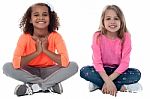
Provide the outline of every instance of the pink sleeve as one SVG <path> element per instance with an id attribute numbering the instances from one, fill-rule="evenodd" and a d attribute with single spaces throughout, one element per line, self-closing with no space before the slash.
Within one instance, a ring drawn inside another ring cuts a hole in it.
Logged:
<path id="1" fill-rule="evenodd" d="M 93 58 L 93 63 L 95 69 L 97 69 L 95 70 L 99 72 L 104 71 L 103 64 L 101 58 L 101 51 L 100 46 L 99 42 L 100 44 L 99 40 L 99 36 L 98 36 L 100 32 L 96 32 L 93 37 L 92 48 L 93 53 L 92 60 Z"/>
<path id="2" fill-rule="evenodd" d="M 114 71 L 121 74 L 122 73 L 129 67 L 130 56 L 131 48 L 131 35 L 129 33 L 125 33 L 125 37 L 122 49 L 122 57 L 119 67 Z"/>

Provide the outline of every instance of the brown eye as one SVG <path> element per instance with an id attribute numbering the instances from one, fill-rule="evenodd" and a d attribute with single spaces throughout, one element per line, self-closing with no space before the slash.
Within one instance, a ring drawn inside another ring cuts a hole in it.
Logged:
<path id="1" fill-rule="evenodd" d="M 114 18 L 114 20 L 119 20 L 119 18 Z"/>
<path id="2" fill-rule="evenodd" d="M 48 12 L 44 12 L 43 11 L 42 16 L 49 16 L 49 13 Z"/>
<path id="3" fill-rule="evenodd" d="M 36 17 L 39 16 L 39 15 L 40 14 L 36 13 L 31 14 Z"/>
<path id="4" fill-rule="evenodd" d="M 111 18 L 106 18 L 106 20 L 111 20 Z"/>
<path id="5" fill-rule="evenodd" d="M 36 16 L 38 16 L 38 14 L 33 15 Z"/>
<path id="6" fill-rule="evenodd" d="M 43 16 L 48 16 L 48 14 L 44 13 Z"/>

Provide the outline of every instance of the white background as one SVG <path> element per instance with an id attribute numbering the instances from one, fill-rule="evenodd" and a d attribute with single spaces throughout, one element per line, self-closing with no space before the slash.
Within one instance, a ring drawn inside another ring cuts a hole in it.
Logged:
<path id="1" fill-rule="evenodd" d="M 13 53 L 17 42 L 19 37 L 22 32 L 19 27 L 20 20 L 27 9 L 31 5 L 38 2 L 44 2 L 52 4 L 56 12 L 60 18 L 60 22 L 61 26 L 60 27 L 59 32 L 63 37 L 66 43 L 68 49 L 69 55 L 71 61 L 75 61 L 79 64 L 79 69 L 86 65 L 91 65 L 92 61 L 91 57 L 92 53 L 91 49 L 92 37 L 93 33 L 98 30 L 97 29 L 99 25 L 101 13 L 104 7 L 109 4 L 114 4 L 119 6 L 123 12 L 125 16 L 127 27 L 131 34 L 132 38 L 132 49 L 131 56 L 130 67 L 138 68 L 142 73 L 142 77 L 140 81 L 143 87 L 143 91 L 139 93 L 122 93 L 118 92 L 116 99 L 139 98 L 146 98 L 150 89 L 149 84 L 149 59 L 148 55 L 150 55 L 150 43 L 149 45 L 150 39 L 149 40 L 150 32 L 150 16 L 149 12 L 150 6 L 149 0 L 4 0 L 0 4 L 0 63 L 0 67 L 1 65 L 0 72 L 0 97 L 7 98 L 18 98 L 13 93 L 15 88 L 17 84 L 22 84 L 22 82 L 17 81 L 4 75 L 2 71 L 3 64 L 12 60 Z M 40 99 L 41 98 L 69 99 L 71 98 L 75 99 L 80 98 L 88 99 L 115 98 L 111 96 L 102 94 L 100 90 L 90 93 L 88 90 L 88 82 L 79 77 L 79 72 L 72 77 L 62 83 L 65 92 L 61 95 L 48 93 L 43 93 L 35 94 L 30 96 L 20 97 L 25 98 L 31 99 L 36 98 Z"/>

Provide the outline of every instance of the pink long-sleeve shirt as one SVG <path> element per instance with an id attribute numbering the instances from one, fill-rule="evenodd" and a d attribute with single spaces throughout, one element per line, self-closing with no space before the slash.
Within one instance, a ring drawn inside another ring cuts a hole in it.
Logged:
<path id="1" fill-rule="evenodd" d="M 104 66 L 106 65 L 109 66 L 113 68 L 113 66 L 118 65 L 118 68 L 113 72 L 116 72 L 120 74 L 124 72 L 129 66 L 130 57 L 131 47 L 131 37 L 129 33 L 125 33 L 125 37 L 123 41 L 123 42 L 122 44 L 122 40 L 118 38 L 111 40 L 113 39 L 110 39 L 104 35 L 100 33 L 100 32 L 96 32 L 93 37 L 92 49 L 93 51 L 93 64 L 96 70 L 96 71 L 101 72 L 105 71 L 104 70 Z M 100 35 L 98 38 L 99 33 L 101 34 Z"/>

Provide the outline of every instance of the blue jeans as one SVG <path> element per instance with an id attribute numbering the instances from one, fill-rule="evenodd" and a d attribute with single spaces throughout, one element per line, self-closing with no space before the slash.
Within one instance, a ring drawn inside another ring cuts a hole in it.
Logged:
<path id="1" fill-rule="evenodd" d="M 141 74 L 139 70 L 134 68 L 128 68 L 125 72 L 121 74 L 114 80 L 113 81 L 116 86 L 117 90 L 120 90 L 122 86 L 122 85 L 126 85 L 136 83 L 140 80 L 141 76 Z M 100 75 L 99 74 L 95 69 L 93 66 L 86 66 L 82 68 L 81 68 L 80 72 L 80 76 L 84 79 L 91 82 L 100 87 L 100 89 L 102 89 L 104 82 Z M 114 68 L 104 67 L 105 70 L 107 74 L 108 75 L 112 74 L 116 69 L 118 67 Z"/>

